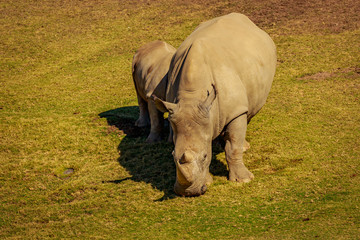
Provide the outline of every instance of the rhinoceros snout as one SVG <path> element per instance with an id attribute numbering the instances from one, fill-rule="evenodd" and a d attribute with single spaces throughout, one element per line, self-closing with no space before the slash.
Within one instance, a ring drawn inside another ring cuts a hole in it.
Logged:
<path id="1" fill-rule="evenodd" d="M 207 191 L 207 187 L 206 184 L 205 184 L 200 187 L 192 187 L 194 186 L 187 187 L 187 188 L 180 185 L 176 182 L 174 188 L 174 190 L 177 195 L 184 196 L 199 196 L 203 194 Z"/>

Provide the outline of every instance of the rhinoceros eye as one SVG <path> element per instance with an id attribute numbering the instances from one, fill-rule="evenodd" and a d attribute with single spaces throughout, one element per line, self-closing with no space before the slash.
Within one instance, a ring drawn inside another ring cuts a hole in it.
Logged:
<path id="1" fill-rule="evenodd" d="M 207 157 L 207 154 L 204 154 L 203 159 L 203 161 L 205 161 Z"/>
<path id="2" fill-rule="evenodd" d="M 184 160 L 186 159 L 182 158 L 179 160 L 179 164 L 183 164 L 187 162 Z"/>

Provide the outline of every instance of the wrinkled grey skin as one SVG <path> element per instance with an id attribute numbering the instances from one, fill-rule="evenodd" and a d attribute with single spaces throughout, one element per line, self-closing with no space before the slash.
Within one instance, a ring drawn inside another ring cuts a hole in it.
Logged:
<path id="1" fill-rule="evenodd" d="M 151 125 L 151 130 L 146 142 L 156 142 L 161 140 L 161 135 L 163 128 L 163 114 L 159 111 L 157 109 L 153 101 L 149 100 L 149 95 L 150 97 L 153 93 L 161 99 L 165 99 L 166 84 L 170 61 L 176 49 L 167 43 L 160 41 L 154 41 L 143 46 L 136 52 L 133 58 L 132 69 L 134 85 L 135 85 L 140 112 L 139 118 L 135 123 L 136 126 L 143 127 Z"/>
<path id="2" fill-rule="evenodd" d="M 229 168 L 229 181 L 248 182 L 254 178 L 253 174 L 246 168 L 242 160 L 243 150 L 246 146 L 245 136 L 248 122 L 263 106 L 269 93 L 275 72 L 276 64 L 276 48 L 270 37 L 253 23 L 244 15 L 233 13 L 200 24 L 195 30 L 181 45 L 174 55 L 170 65 L 166 98 L 166 102 L 154 97 L 157 107 L 163 111 L 169 111 L 169 117 L 173 132 L 173 139 L 175 146 L 173 153 L 176 169 L 177 177 L 174 189 L 177 194 L 187 196 L 194 196 L 203 194 L 212 180 L 209 170 L 212 153 L 211 144 L 213 139 L 220 135 L 224 135 L 226 160 Z"/>

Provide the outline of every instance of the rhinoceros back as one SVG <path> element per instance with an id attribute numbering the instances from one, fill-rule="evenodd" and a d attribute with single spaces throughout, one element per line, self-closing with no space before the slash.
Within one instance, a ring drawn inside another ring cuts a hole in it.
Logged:
<path id="1" fill-rule="evenodd" d="M 237 13 L 232 13 L 200 24 L 188 38 L 183 42 L 174 55 L 170 66 L 166 101 L 175 102 L 182 98 L 197 98 L 203 101 L 214 84 L 217 91 L 217 112 L 219 125 L 225 125 L 234 118 L 246 112 L 249 120 L 259 111 L 264 104 L 269 93 L 275 72 L 276 62 L 276 49 L 272 39 L 245 16 Z"/>
<path id="2" fill-rule="evenodd" d="M 160 41 L 155 41 L 148 43 L 138 49 L 133 58 L 132 67 L 132 71 L 134 83 L 137 91 L 142 98 L 146 99 L 154 93 L 161 98 L 165 98 L 166 82 L 167 81 L 163 81 L 163 78 L 166 74 L 168 70 L 171 59 L 176 50 L 175 48 L 168 44 L 164 42 Z"/>

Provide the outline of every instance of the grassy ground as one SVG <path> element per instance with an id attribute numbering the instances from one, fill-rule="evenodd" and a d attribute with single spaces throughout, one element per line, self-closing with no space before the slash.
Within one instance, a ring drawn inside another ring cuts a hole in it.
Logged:
<path id="1" fill-rule="evenodd" d="M 359 51 L 360 33 L 359 4 L 354 1 L 259 1 L 153 1 L 108 0 L 103 1 L 0 1 L 0 131 L 0 239 L 45 239 L 49 238 L 112 239 L 311 239 L 357 239 L 360 235 L 360 162 L 360 55 Z M 171 189 L 175 180 L 175 168 L 171 156 L 172 145 L 167 143 L 148 145 L 144 143 L 147 132 L 132 126 L 138 115 L 136 96 L 131 77 L 131 59 L 136 49 L 146 42 L 159 39 L 178 47 L 200 22 L 233 11 L 243 12 L 272 36 L 278 48 L 278 69 L 267 104 L 249 125 L 247 138 L 252 147 L 245 155 L 245 162 L 256 178 L 250 184 L 239 184 L 228 182 L 223 150 L 215 144 L 211 171 L 214 175 L 214 182 L 205 195 L 195 198 L 176 197 Z"/>

